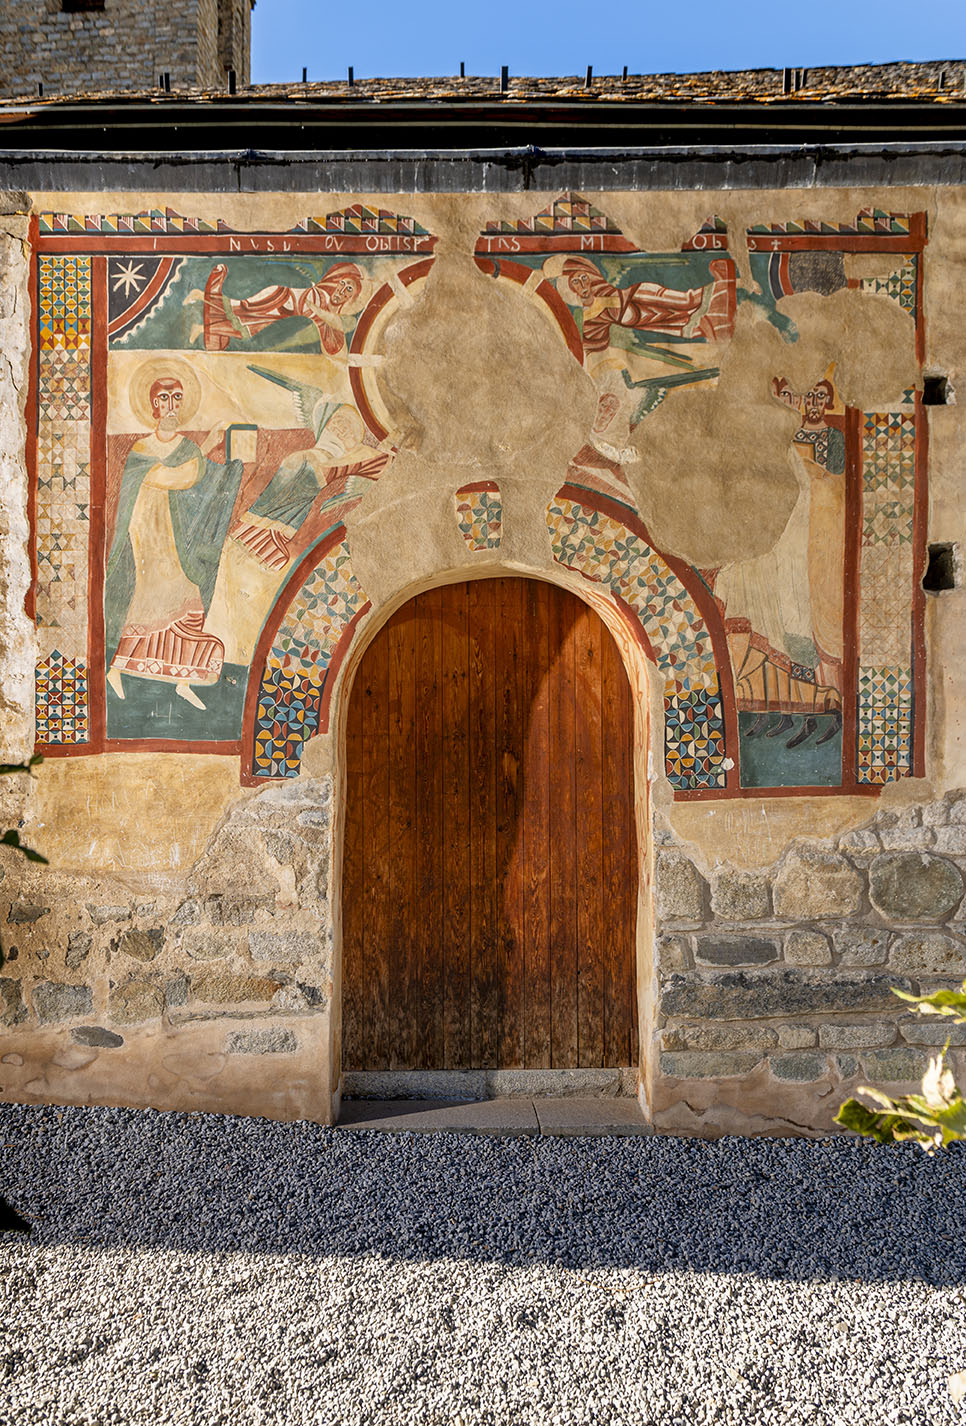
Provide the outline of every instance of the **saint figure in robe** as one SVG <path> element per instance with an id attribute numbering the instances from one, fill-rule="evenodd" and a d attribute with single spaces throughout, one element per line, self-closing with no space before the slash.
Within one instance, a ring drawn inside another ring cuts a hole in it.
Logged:
<path id="1" fill-rule="evenodd" d="M 213 428 L 200 446 L 179 432 L 190 412 L 185 409 L 185 382 L 176 375 L 157 375 L 147 393 L 154 429 L 134 443 L 124 465 L 116 524 L 105 576 L 106 647 L 110 663 L 106 682 L 118 698 L 125 698 L 124 675 L 174 684 L 176 693 L 195 708 L 205 707 L 193 688 L 217 683 L 224 660 L 224 641 L 208 627 L 206 615 L 213 593 L 219 561 L 243 471 L 240 460 L 218 465 L 206 455 L 222 441 L 223 427 Z"/>
<path id="2" fill-rule="evenodd" d="M 350 404 L 333 402 L 325 407 L 314 446 L 287 455 L 256 499 L 231 525 L 211 607 L 211 625 L 225 628 L 227 661 L 244 665 L 250 662 L 261 630 L 286 576 L 312 541 L 357 505 L 391 460 L 391 453 L 376 448 L 359 412 Z"/>

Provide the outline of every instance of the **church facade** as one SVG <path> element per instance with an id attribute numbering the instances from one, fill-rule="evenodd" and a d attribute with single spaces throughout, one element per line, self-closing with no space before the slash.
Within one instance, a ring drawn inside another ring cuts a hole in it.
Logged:
<path id="1" fill-rule="evenodd" d="M 962 158 L 954 143 L 886 136 L 876 154 L 829 142 L 818 158 L 730 146 L 684 155 L 644 143 L 615 157 L 569 139 L 557 158 L 505 144 L 500 158 L 453 147 L 423 163 L 376 140 L 365 162 L 339 151 L 189 160 L 166 154 L 132 166 L 97 150 L 39 154 L 38 134 L 67 118 L 52 105 L 1 163 L 4 587 L 2 722 L 7 760 L 44 759 L 4 791 L 8 822 L 50 865 L 4 860 L 1 1094 L 24 1102 L 111 1103 L 333 1120 L 341 1097 L 386 1074 L 485 1092 L 636 1093 L 655 1127 L 666 1132 L 827 1132 L 838 1105 L 861 1084 L 910 1085 L 946 1037 L 893 994 L 958 983 L 966 973 L 966 779 L 960 438 Z M 949 76 L 922 105 L 938 124 Z M 404 98 L 403 124 L 421 124 L 420 95 Z M 822 92 L 796 103 L 810 124 Z"/>

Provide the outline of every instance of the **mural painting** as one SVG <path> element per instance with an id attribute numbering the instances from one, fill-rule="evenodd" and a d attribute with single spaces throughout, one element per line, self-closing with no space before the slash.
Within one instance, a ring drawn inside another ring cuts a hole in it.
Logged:
<path id="1" fill-rule="evenodd" d="M 37 335 L 32 434 L 38 747 L 48 755 L 155 748 L 240 755 L 244 782 L 297 775 L 305 739 L 326 728 L 333 680 L 370 600 L 353 572 L 344 521 L 397 456 L 397 437 L 378 382 L 386 326 L 428 278 L 437 239 L 406 216 L 357 204 L 279 233 L 244 234 L 168 211 L 84 218 L 45 213 L 36 224 L 34 287 Z M 562 341 L 597 393 L 593 418 L 543 516 L 548 560 L 606 588 L 663 678 L 665 771 L 677 798 L 872 791 L 923 766 L 921 567 L 926 497 L 922 396 L 907 389 L 883 409 L 860 411 L 843 400 L 835 364 L 821 363 L 809 384 L 772 370 L 766 394 L 789 436 L 798 494 L 780 537 L 765 554 L 703 569 L 652 539 L 635 498 L 635 466 L 647 450 L 648 418 L 688 387 L 716 388 L 745 302 L 792 343 L 799 337 L 782 301 L 803 292 L 822 298 L 851 288 L 897 305 L 913 325 L 921 362 L 923 216 L 863 211 L 853 224 L 781 223 L 746 230 L 753 287 L 742 288 L 724 222 L 712 215 L 678 252 L 642 252 L 588 199 L 565 193 L 531 219 L 488 221 L 474 248 L 478 268 L 544 313 L 548 341 Z M 455 521 L 473 557 L 499 549 L 505 529 L 500 483 L 484 478 L 453 490 Z M 877 276 L 853 275 L 850 254 L 889 255 Z"/>
<path id="2" fill-rule="evenodd" d="M 499 548 L 502 538 L 502 503 L 499 484 L 491 479 L 469 483 L 460 487 L 455 494 L 457 520 L 460 532 L 470 549 L 477 552 Z"/>
<path id="3" fill-rule="evenodd" d="M 845 407 L 837 392 L 833 364 L 806 390 L 794 390 L 780 371 L 771 378 L 771 397 L 799 418 L 791 443 L 800 494 L 780 539 L 767 554 L 718 569 L 699 569 L 656 547 L 640 517 L 628 473 L 648 441 L 644 420 L 680 387 L 717 381 L 741 302 L 754 303 L 788 342 L 799 338 L 780 301 L 801 291 L 825 296 L 850 287 L 895 301 L 915 324 L 918 356 L 922 361 L 921 256 L 926 238 L 923 216 L 862 211 L 853 225 L 784 223 L 747 230 L 755 292 L 739 287 L 722 220 L 711 217 L 679 253 L 639 253 L 605 214 L 577 194 L 567 194 L 529 221 L 488 223 L 476 245 L 477 265 L 496 280 L 510 282 L 545 310 L 598 391 L 595 421 L 547 515 L 555 560 L 605 586 L 636 618 L 639 636 L 664 676 L 665 771 L 682 797 L 814 789 L 867 790 L 914 771 L 922 756 L 922 718 L 914 728 L 915 682 L 922 677 L 921 595 L 915 573 L 921 563 L 925 473 L 920 397 L 904 391 L 894 412 L 868 413 Z M 884 277 L 849 278 L 848 253 L 894 253 L 895 271 Z"/>
<path id="4" fill-rule="evenodd" d="M 379 338 L 397 303 L 427 276 L 435 239 L 410 218 L 356 205 L 299 225 L 291 235 L 231 235 L 226 228 L 161 213 L 79 220 L 53 214 L 40 218 L 37 296 L 40 331 L 38 379 L 35 614 L 46 650 L 38 670 L 38 740 L 47 752 L 148 746 L 240 751 L 251 678 L 275 678 L 291 722 L 307 719 L 307 736 L 326 670 L 308 648 L 291 643 L 253 671 L 253 661 L 272 609 L 300 562 L 311 563 L 390 463 L 397 449 L 375 377 Z M 44 245 L 63 248 L 84 239 L 92 251 L 82 257 L 43 254 Z M 292 690 L 308 677 L 313 696 L 292 706 Z M 278 776 L 285 746 L 266 765 Z"/>

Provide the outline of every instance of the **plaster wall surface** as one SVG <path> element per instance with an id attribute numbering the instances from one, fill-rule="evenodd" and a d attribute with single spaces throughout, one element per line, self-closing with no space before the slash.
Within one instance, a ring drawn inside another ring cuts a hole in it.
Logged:
<path id="1" fill-rule="evenodd" d="M 248 337 L 191 336 L 189 321 L 152 339 L 146 325 L 104 351 L 102 432 L 117 447 L 115 491 L 138 425 L 135 387 L 144 363 L 175 360 L 200 373 L 202 411 L 185 428 L 193 438 L 238 418 L 239 399 L 259 430 L 285 431 L 277 389 L 251 369 L 260 365 L 366 413 L 369 446 L 332 448 L 325 471 L 351 469 L 364 484 L 337 491 L 338 534 L 278 606 L 279 629 L 304 630 L 314 568 L 332 569 L 322 607 L 339 598 L 357 619 L 326 675 L 327 714 L 298 745 L 294 776 L 259 778 L 256 747 L 142 746 L 97 670 L 109 736 L 98 752 L 45 745 L 46 763 L 4 793 L 7 822 L 50 858 L 49 868 L 3 858 L 0 1094 L 19 1101 L 154 1104 L 327 1120 L 338 1097 L 343 727 L 352 672 L 374 631 L 412 594 L 440 583 L 512 572 L 557 581 L 596 603 L 619 637 L 639 709 L 641 1091 L 657 1128 L 687 1132 L 823 1132 L 856 1083 L 914 1081 L 931 1049 L 930 1026 L 903 1012 L 889 987 L 956 983 L 966 972 L 962 911 L 966 850 L 962 587 L 922 600 L 914 560 L 896 585 L 899 626 L 922 629 L 910 757 L 878 782 L 829 776 L 828 750 L 845 746 L 837 720 L 855 691 L 828 654 L 763 703 L 752 688 L 696 781 L 671 759 L 671 721 L 683 695 L 654 614 L 653 583 L 633 618 L 636 585 L 625 570 L 619 600 L 579 538 L 580 511 L 593 511 L 598 549 L 621 510 L 626 548 L 649 535 L 692 622 L 723 620 L 708 678 L 738 684 L 740 620 L 761 637 L 769 580 L 789 585 L 785 622 L 798 652 L 822 611 L 803 510 L 840 476 L 833 430 L 851 462 L 869 417 L 881 412 L 916 441 L 917 476 L 930 482 L 908 547 L 965 540 L 958 407 L 917 405 L 924 372 L 966 381 L 956 294 L 961 290 L 966 199 L 959 188 L 775 190 L 593 193 L 593 206 L 611 224 L 610 294 L 582 307 L 566 285 L 564 240 L 534 249 L 531 278 L 493 267 L 493 257 L 513 262 L 535 213 L 562 213 L 560 193 L 252 194 L 37 192 L 5 203 L 0 296 L 4 542 L 2 641 L 4 754 L 18 760 L 34 746 L 33 667 L 50 657 L 52 633 L 23 613 L 31 576 L 28 514 L 31 356 L 29 215 L 165 212 L 260 235 L 304 231 L 306 216 L 364 209 L 406 216 L 435 240 L 421 251 L 333 243 L 334 260 L 362 271 L 365 341 L 344 315 L 251 354 L 252 294 L 274 270 L 239 276 L 227 303 Z M 747 230 L 804 220 L 849 230 L 834 262 L 799 268 L 768 300 L 761 254 Z M 918 315 L 888 287 L 901 250 L 852 239 L 857 213 L 925 214 Z M 872 528 L 827 550 L 827 579 L 857 620 Z M 674 386 L 653 380 L 655 347 L 708 376 Z M 830 735 L 808 764 L 805 687 L 824 690 L 815 714 Z M 671 288 L 681 330 L 639 312 Z M 833 397 L 811 428 L 800 398 L 825 383 Z M 617 302 L 625 315 L 595 347 L 591 323 Z M 724 330 L 707 317 L 731 285 L 739 294 Z M 246 249 L 221 240 L 229 264 L 247 251 L 276 260 L 264 237 Z M 790 723 L 766 746 L 757 715 Z M 143 684 L 123 673 L 130 702 Z M 244 525 L 245 484 L 233 509 Z"/>

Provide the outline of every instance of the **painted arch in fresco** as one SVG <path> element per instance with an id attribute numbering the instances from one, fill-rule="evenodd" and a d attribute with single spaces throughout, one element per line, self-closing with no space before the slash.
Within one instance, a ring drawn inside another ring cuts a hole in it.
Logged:
<path id="1" fill-rule="evenodd" d="M 377 373 L 385 327 L 430 271 L 436 239 L 409 217 L 357 204 L 278 233 L 243 233 L 167 211 L 86 218 L 50 213 L 35 219 L 33 285 L 37 352 L 30 406 L 38 749 L 51 756 L 151 748 L 241 755 L 244 778 L 293 776 L 306 738 L 325 726 L 333 679 L 369 602 L 353 574 L 343 519 L 393 461 L 397 446 Z M 716 382 L 741 301 L 754 300 L 780 328 L 783 297 L 858 287 L 894 302 L 913 320 L 921 361 L 924 216 L 863 211 L 853 224 L 774 223 L 744 233 L 757 292 L 742 292 L 724 224 L 712 216 L 678 253 L 642 253 L 588 199 L 565 193 L 532 220 L 488 222 L 475 247 L 479 268 L 543 309 L 598 391 L 595 419 L 546 513 L 548 548 L 557 563 L 607 588 L 665 678 L 665 768 L 679 798 L 871 790 L 922 770 L 924 687 L 921 574 L 925 533 L 925 440 L 920 393 L 905 391 L 889 410 L 863 411 L 842 404 L 833 367 L 808 391 L 795 391 L 776 370 L 770 395 L 800 418 L 793 436 L 801 494 L 786 531 L 769 554 L 720 569 L 699 570 L 653 547 L 624 473 L 637 427 L 681 386 Z M 497 482 L 483 480 L 455 491 L 454 520 L 472 554 L 499 548 L 504 516 Z M 895 266 L 884 277 L 851 278 L 849 253 L 892 254 Z"/>
<path id="2" fill-rule="evenodd" d="M 35 615 L 41 651 L 37 672 L 37 745 L 47 755 L 150 748 L 240 753 L 251 666 L 262 630 L 292 572 L 379 480 L 397 451 L 377 379 L 382 334 L 398 305 L 409 303 L 431 267 L 436 238 L 407 216 L 358 205 L 299 223 L 290 233 L 245 233 L 166 211 L 87 218 L 45 213 L 35 225 L 38 358 L 34 399 Z"/>
<path id="3" fill-rule="evenodd" d="M 832 367 L 807 391 L 793 391 L 781 372 L 773 373 L 770 395 L 800 416 L 792 442 L 801 493 L 777 546 L 764 556 L 712 571 L 688 567 L 688 584 L 708 591 L 714 606 L 704 617 L 719 652 L 714 690 L 710 669 L 688 676 L 704 682 L 697 704 L 679 717 L 677 700 L 697 697 L 696 689 L 666 689 L 665 767 L 678 796 L 778 795 L 801 791 L 869 792 L 899 777 L 922 774 L 924 749 L 924 666 L 922 590 L 926 497 L 925 434 L 920 392 L 908 389 L 889 410 L 862 411 L 842 405 Z M 925 215 L 862 210 L 853 224 L 790 222 L 758 225 L 744 233 L 757 292 L 740 289 L 724 223 L 712 215 L 678 253 L 639 252 L 605 213 L 579 194 L 566 193 L 531 219 L 488 221 L 476 242 L 479 269 L 545 308 L 597 390 L 597 411 L 585 443 L 572 459 L 567 478 L 580 497 L 568 515 L 570 544 L 583 551 L 581 572 L 614 588 L 636 565 L 626 554 L 618 576 L 611 548 L 627 549 L 631 531 L 643 527 L 624 467 L 639 456 L 630 439 L 650 414 L 682 385 L 716 384 L 741 301 L 754 301 L 788 340 L 798 339 L 780 303 L 797 292 L 827 295 L 851 287 L 895 301 L 914 323 L 918 360 L 923 361 L 922 256 L 926 240 Z M 891 254 L 892 272 L 873 278 L 850 277 L 846 257 L 854 253 Z M 625 531 L 600 538 L 602 500 L 623 504 Z M 640 611 L 642 627 L 662 609 L 661 597 Z M 561 490 L 550 516 L 552 535 L 561 522 Z"/>

